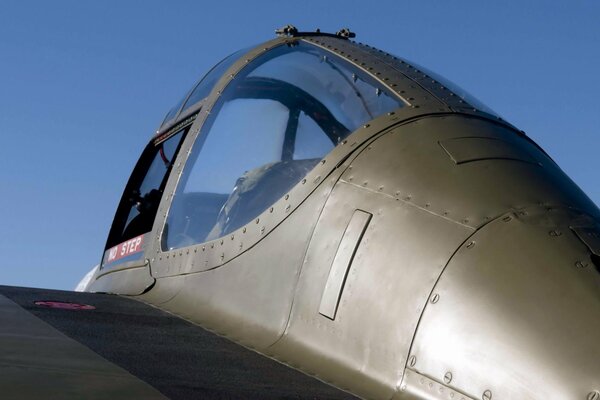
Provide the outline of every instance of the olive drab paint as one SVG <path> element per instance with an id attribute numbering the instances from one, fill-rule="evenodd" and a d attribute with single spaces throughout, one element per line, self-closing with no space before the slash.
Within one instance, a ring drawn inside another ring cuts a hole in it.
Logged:
<path id="1" fill-rule="evenodd" d="M 147 147 L 126 188 L 105 249 L 105 261 L 85 290 L 129 295 L 198 324 L 254 350 L 365 399 L 587 399 L 600 391 L 600 281 L 599 264 L 600 211 L 533 140 L 471 97 L 458 95 L 451 83 L 402 58 L 351 40 L 355 35 L 347 29 L 334 34 L 302 32 L 288 25 L 272 40 L 231 56 L 216 73 L 210 74 L 196 86 L 204 97 L 190 104 L 194 89 L 171 111 Z M 195 191 L 191 190 L 194 164 L 198 166 L 221 114 L 253 101 L 236 130 L 251 136 L 278 129 L 278 140 L 252 140 L 239 149 L 234 142 L 221 149 L 232 161 L 204 171 Z M 315 135 L 301 143 L 296 136 L 300 128 L 324 134 L 332 149 L 309 162 L 292 156 L 302 146 L 316 143 Z M 252 74 L 280 54 L 297 54 L 304 50 L 316 67 L 287 63 L 287 68 Z M 361 98 L 367 111 L 380 110 L 353 127 L 344 117 L 344 106 L 357 107 Z M 296 81 L 273 74 L 303 74 L 318 70 L 323 73 Z M 240 162 L 239 174 L 222 186 L 219 177 L 232 175 L 229 164 Z M 268 149 L 276 158 L 261 157 L 260 165 L 242 164 Z M 202 191 L 209 179 L 216 180 L 213 193 Z M 376 105 L 389 99 L 397 105 L 391 108 Z M 271 151 L 274 145 L 285 147 L 283 152 Z"/>

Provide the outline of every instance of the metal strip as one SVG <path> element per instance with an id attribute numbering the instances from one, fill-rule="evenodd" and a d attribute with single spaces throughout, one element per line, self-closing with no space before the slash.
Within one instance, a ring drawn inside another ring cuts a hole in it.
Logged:
<path id="1" fill-rule="evenodd" d="M 571 228 L 579 239 L 586 245 L 591 252 L 600 257 L 600 229 L 593 227 L 571 227 Z"/>
<path id="2" fill-rule="evenodd" d="M 414 370 L 406 369 L 404 379 L 400 388 L 400 396 L 395 396 L 394 400 L 398 398 L 436 400 L 444 400 L 448 399 L 457 400 L 474 400 L 474 398 L 469 396 L 454 389 L 449 386 L 421 374 Z M 449 373 L 443 378 L 448 382 L 452 382 L 452 375 Z M 482 396 L 483 399 L 487 398 Z"/>
<path id="3" fill-rule="evenodd" d="M 334 320 L 336 314 L 339 302 L 348 271 L 364 233 L 372 216 L 371 214 L 360 210 L 356 210 L 353 215 L 345 231 L 331 267 L 325 288 L 323 292 L 319 309 L 320 314 Z"/>

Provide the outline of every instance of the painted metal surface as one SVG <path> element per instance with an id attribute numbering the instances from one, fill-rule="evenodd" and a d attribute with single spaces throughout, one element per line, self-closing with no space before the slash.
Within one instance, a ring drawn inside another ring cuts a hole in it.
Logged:
<path id="1" fill-rule="evenodd" d="M 6 322 L 0 325 L 0 386 L 3 399 L 16 399 L 57 398 L 68 400 L 91 399 L 103 400 L 108 399 L 123 400 L 135 398 L 153 400 L 166 400 L 167 398 L 148 384 L 132 375 L 122 368 L 106 360 L 85 346 L 70 338 L 43 321 L 37 318 L 4 296 L 0 294 L 0 321 Z M 88 311 L 56 310 L 64 312 L 94 312 Z"/>
<path id="2" fill-rule="evenodd" d="M 457 95 L 439 81 L 407 61 L 365 45 L 330 35 L 289 33 L 252 49 L 229 68 L 207 97 L 168 125 L 175 126 L 186 119 L 192 124 L 170 175 L 143 257 L 150 262 L 143 275 L 133 276 L 134 269 L 96 277 L 89 289 L 139 295 L 141 286 L 146 292 L 138 298 L 198 324 L 333 385 L 367 399 L 586 399 L 599 389 L 600 274 L 592 265 L 600 250 L 598 230 L 600 211 L 538 146 L 511 125 Z M 396 94 L 406 106 L 371 120 L 336 146 L 301 182 L 249 223 L 226 236 L 196 245 L 163 252 L 161 245 L 162 230 L 181 174 L 208 114 L 225 87 L 252 60 L 278 46 L 293 45 L 299 39 L 351 62 Z M 157 137 L 172 129 L 167 125 Z"/>
<path id="3" fill-rule="evenodd" d="M 108 292 L 117 294 L 134 296 L 142 294 L 151 288 L 154 284 L 155 280 L 150 273 L 149 261 L 146 259 L 142 259 L 121 264 L 118 270 L 99 273 L 98 277 L 85 289 L 89 291 L 102 292 Z"/>
<path id="4" fill-rule="evenodd" d="M 533 163 L 537 163 L 527 150 L 522 147 L 517 147 L 501 139 L 497 138 L 462 137 L 445 140 L 439 142 L 440 146 L 447 152 L 449 157 L 457 164 L 461 164 L 470 162 L 488 160 L 512 160 Z"/>
<path id="5" fill-rule="evenodd" d="M 568 228 L 573 221 L 591 220 L 586 215 L 563 208 L 532 207 L 517 213 L 510 213 L 493 221 L 470 238 L 474 245 L 461 247 L 449 263 L 434 290 L 440 298 L 436 304 L 427 304 L 411 350 L 417 361 L 413 368 L 420 373 L 441 380 L 447 370 L 455 374 L 451 386 L 477 398 L 488 389 L 499 399 L 584 399 L 589 391 L 600 386 L 600 349 L 598 342 L 600 327 L 600 300 L 598 294 L 600 275 L 592 268 L 582 268 L 577 265 L 583 261 L 589 262 L 589 251 Z"/>
<path id="6" fill-rule="evenodd" d="M 437 216 L 391 197 L 340 181 L 330 196 L 311 239 L 298 284 L 289 323 L 281 340 L 269 349 L 270 354 L 341 388 L 366 398 L 390 398 L 401 381 L 411 342 L 424 306 L 428 299 L 432 288 L 447 260 L 461 243 L 472 234 L 472 229 Z M 374 214 L 355 255 L 345 283 L 344 292 L 334 321 L 319 314 L 320 299 L 344 231 L 357 208 Z M 438 243 L 434 247 L 427 243 Z"/>
<path id="7" fill-rule="evenodd" d="M 333 320 L 335 317 L 348 271 L 366 228 L 372 216 L 371 214 L 360 210 L 356 210 L 353 215 L 345 231 L 333 261 L 321 299 L 319 309 L 319 313 Z"/>

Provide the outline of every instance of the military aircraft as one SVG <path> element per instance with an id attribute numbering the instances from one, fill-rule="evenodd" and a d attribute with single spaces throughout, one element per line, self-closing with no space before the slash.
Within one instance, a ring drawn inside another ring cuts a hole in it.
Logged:
<path id="1" fill-rule="evenodd" d="M 414 63 L 352 40 L 356 35 L 346 28 L 336 33 L 304 32 L 287 25 L 271 41 L 234 53 L 216 65 L 169 112 L 139 158 L 117 209 L 100 265 L 82 282 L 79 293 L 0 288 L 4 327 L 0 348 L 10 361 L 2 361 L 1 385 L 8 398 L 33 398 L 44 391 L 59 390 L 60 398 L 320 398 L 496 400 L 500 399 L 600 399 L 600 211 L 532 139 L 454 84 Z"/>

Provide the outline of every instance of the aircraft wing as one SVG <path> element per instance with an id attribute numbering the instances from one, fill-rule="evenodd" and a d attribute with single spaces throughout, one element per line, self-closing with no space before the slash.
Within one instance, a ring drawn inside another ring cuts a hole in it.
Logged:
<path id="1" fill-rule="evenodd" d="M 111 295 L 0 286 L 0 398 L 5 399 L 140 399 L 148 400 L 171 399 L 353 399 L 353 396 L 240 346 L 175 316 L 138 301 L 119 296 Z"/>

